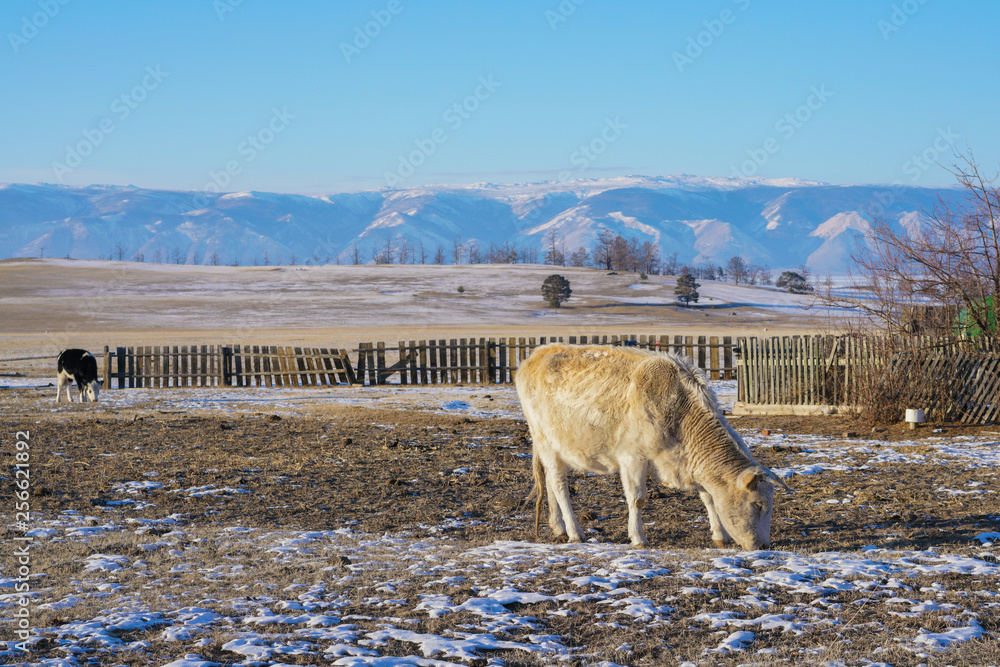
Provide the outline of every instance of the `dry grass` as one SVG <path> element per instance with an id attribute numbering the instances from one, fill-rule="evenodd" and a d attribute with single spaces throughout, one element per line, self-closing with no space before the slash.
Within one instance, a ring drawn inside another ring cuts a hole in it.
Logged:
<path id="1" fill-rule="evenodd" d="M 319 585 L 331 612 L 357 626 L 360 637 L 390 624 L 420 633 L 482 632 L 482 618 L 464 611 L 435 617 L 416 608 L 423 596 L 439 593 L 456 605 L 519 574 L 481 569 L 472 549 L 501 540 L 531 540 L 534 513 L 523 503 L 531 482 L 523 422 L 344 408 L 324 419 L 251 416 L 228 418 L 167 415 L 137 419 L 76 421 L 72 430 L 50 417 L 32 425 L 32 440 L 37 445 L 34 510 L 46 519 L 76 509 L 76 524 L 91 528 L 112 523 L 120 528 L 93 535 L 42 540 L 32 552 L 34 571 L 46 573 L 42 595 L 47 603 L 76 596 L 83 601 L 65 609 L 37 610 L 33 621 L 49 630 L 32 659 L 59 657 L 59 629 L 126 609 L 167 610 L 204 606 L 230 618 L 241 618 L 261 609 L 282 614 L 276 603 Z M 921 657 L 896 640 L 963 624 L 965 617 L 956 610 L 892 616 L 883 601 L 888 579 L 873 583 L 878 594 L 850 591 L 815 597 L 772 584 L 753 589 L 767 608 L 733 606 L 749 590 L 746 582 L 722 580 L 707 594 L 683 594 L 684 577 L 658 576 L 628 582 L 632 594 L 666 608 L 661 621 L 621 615 L 608 602 L 567 602 L 559 615 L 553 602 L 509 606 L 519 617 L 535 617 L 547 634 L 561 636 L 577 657 L 566 664 L 584 664 L 601 659 L 624 665 L 661 665 L 686 660 L 715 665 L 747 664 L 748 652 L 703 654 L 735 630 L 687 620 L 699 614 L 735 611 L 750 619 L 768 612 L 809 619 L 809 628 L 797 633 L 754 628 L 752 665 L 855 663 L 874 658 L 894 665 L 938 664 L 975 665 L 1000 663 L 995 641 L 967 642 L 953 650 Z M 869 544 L 909 550 L 933 548 L 974 555 L 973 535 L 996 527 L 1000 511 L 994 496 L 949 496 L 936 489 L 967 484 L 977 472 L 925 464 L 895 462 L 861 470 L 795 478 L 793 495 L 779 494 L 772 532 L 772 547 L 802 554 L 858 550 Z M 707 568 L 708 528 L 700 502 L 693 495 L 654 489 L 645 513 L 651 545 L 670 549 L 658 556 L 669 571 L 679 573 L 692 562 Z M 195 631 L 183 650 L 226 665 L 243 658 L 221 647 L 241 632 L 252 631 L 286 643 L 295 641 L 306 654 L 280 656 L 286 664 L 329 664 L 322 652 L 331 642 L 290 635 L 279 626 L 222 622 L 211 633 Z M 575 476 L 575 504 L 592 536 L 605 543 L 627 543 L 625 512 L 614 476 Z M 977 590 L 998 591 L 997 577 L 928 574 L 907 578 L 900 596 L 977 610 Z M 351 539 L 323 538 L 303 552 L 280 553 L 273 546 L 298 531 L 335 530 L 346 526 L 375 540 L 441 536 L 433 554 L 394 550 L 388 541 L 377 559 Z M 593 572 L 605 566 L 599 556 L 583 554 L 543 566 L 532 560 L 519 565 L 521 587 L 550 594 L 565 590 L 579 568 Z M 118 635 L 119 640 L 145 643 L 113 652 L 115 664 L 156 665 L 178 657 L 179 643 L 162 638 L 164 623 Z M 543 665 L 552 659 L 520 650 L 486 651 L 469 664 Z M 809 458 L 809 448 L 791 446 L 757 450 L 767 464 L 779 468 Z M 131 566 L 115 571 L 85 571 L 87 558 L 96 554 L 125 556 Z M 414 655 L 417 645 L 393 640 L 378 649 L 381 655 Z M 195 496 L 185 490 L 207 486 L 247 489 L 250 493 Z M 153 479 L 164 487 L 136 494 L 122 493 L 120 484 Z M 524 642 L 527 629 L 516 625 L 491 631 L 497 639 Z M 881 449 L 931 456 L 933 444 L 898 446 L 889 441 Z M 993 638 L 1000 629 L 992 614 L 981 613 L 980 624 Z M 126 497 L 150 503 L 145 509 L 110 504 Z M 443 581 L 441 564 L 467 581 Z M 847 428 L 827 420 L 814 425 L 836 431 Z M 829 499 L 854 498 L 850 504 L 827 505 Z M 99 644 L 83 642 L 103 662 Z M 790 428 L 802 422 L 774 423 L 772 429 Z M 744 558 L 741 567 L 763 569 Z M 109 583 L 122 591 L 100 593 Z"/>

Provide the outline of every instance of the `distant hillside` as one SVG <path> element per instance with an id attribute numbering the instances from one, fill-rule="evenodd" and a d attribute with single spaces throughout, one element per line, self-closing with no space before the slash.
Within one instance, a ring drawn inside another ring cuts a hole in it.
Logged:
<path id="1" fill-rule="evenodd" d="M 224 194 L 152 190 L 126 186 L 76 187 L 16 184 L 0 186 L 0 257 L 52 257 L 134 259 L 160 263 L 283 264 L 372 263 L 380 256 L 412 263 L 453 262 L 455 245 L 461 242 L 466 263 L 474 246 L 484 262 L 490 249 L 510 248 L 540 263 L 553 234 L 567 256 L 580 247 L 592 249 L 602 229 L 640 242 L 656 242 L 665 258 L 675 251 L 681 264 L 723 263 L 736 254 L 751 262 L 777 269 L 806 265 L 817 273 L 845 271 L 855 236 L 867 229 L 866 215 L 878 206 L 895 222 L 911 222 L 936 206 L 939 197 L 950 203 L 961 195 L 957 189 L 867 185 L 836 186 L 790 179 L 720 179 L 639 176 L 582 181 L 423 187 L 336 194 L 310 195 L 243 192 Z"/>

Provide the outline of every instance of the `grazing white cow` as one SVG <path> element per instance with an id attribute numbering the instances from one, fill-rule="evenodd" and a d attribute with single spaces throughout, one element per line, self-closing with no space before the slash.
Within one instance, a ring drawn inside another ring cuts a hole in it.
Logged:
<path id="1" fill-rule="evenodd" d="M 698 492 L 708 511 L 712 537 L 718 547 L 735 541 L 748 551 L 768 547 L 775 483 L 789 489 L 772 471 L 757 462 L 740 436 L 727 423 L 703 374 L 685 358 L 633 348 L 609 346 L 572 346 L 552 344 L 539 347 L 517 369 L 515 382 L 533 441 L 533 470 L 536 505 L 535 530 L 538 539 L 542 487 L 546 488 L 550 525 L 557 537 L 568 534 L 569 542 L 581 541 L 581 527 L 572 509 L 567 480 L 567 469 L 600 473 L 620 472 L 629 511 L 628 532 L 633 545 L 647 545 L 640 514 L 647 496 L 646 475 L 672 487 Z"/>
<path id="2" fill-rule="evenodd" d="M 80 402 L 91 401 L 97 403 L 100 385 L 98 377 L 96 358 L 89 352 L 81 349 L 67 349 L 60 354 L 57 363 L 57 403 L 61 401 L 62 390 L 65 386 L 67 401 L 72 402 L 70 386 L 72 380 L 76 382 L 80 396 Z"/>

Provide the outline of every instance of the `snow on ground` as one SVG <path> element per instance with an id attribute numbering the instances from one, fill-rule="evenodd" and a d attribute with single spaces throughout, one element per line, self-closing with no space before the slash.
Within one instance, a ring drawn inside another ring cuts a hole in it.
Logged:
<path id="1" fill-rule="evenodd" d="M 165 411 L 190 411 L 229 412 L 252 409 L 262 412 L 292 413 L 325 405 L 351 405 L 393 409 L 418 409 L 441 413 L 463 412 L 472 417 L 504 417 L 523 418 L 514 386 L 430 386 L 406 387 L 389 385 L 380 387 L 255 388 L 211 389 L 191 388 L 106 390 L 101 392 L 97 406 L 88 406 L 91 410 L 115 412 L 126 408 Z M 79 405 L 55 402 L 55 386 L 46 379 L 19 377 L 0 377 L 0 388 L 51 388 L 53 400 L 49 403 L 41 402 L 37 409 L 66 413 L 79 410 Z M 712 382 L 722 408 L 731 410 L 736 399 L 736 380 Z M 72 394 L 75 401 L 79 398 L 74 384 Z"/>
<path id="2" fill-rule="evenodd" d="M 216 640 L 242 664 L 278 665 L 302 656 L 318 656 L 336 665 L 458 665 L 497 648 L 541 655 L 553 665 L 574 657 L 592 665 L 599 659 L 568 637 L 548 634 L 543 618 L 591 613 L 590 622 L 611 627 L 638 619 L 649 632 L 680 622 L 705 633 L 707 646 L 701 653 L 682 657 L 698 661 L 716 652 L 744 651 L 752 657 L 758 632 L 780 632 L 791 640 L 809 631 L 837 628 L 830 638 L 849 631 L 859 603 L 910 618 L 949 616 L 952 628 L 939 632 L 921 630 L 891 639 L 920 657 L 987 635 L 978 618 L 1000 612 L 1000 594 L 986 586 L 974 587 L 965 604 L 944 603 L 948 585 L 920 586 L 907 582 L 929 574 L 947 583 L 962 575 L 997 577 L 1000 573 L 996 560 L 932 551 L 895 551 L 869 546 L 852 553 L 831 552 L 805 555 L 780 551 L 743 553 L 710 549 L 682 552 L 593 543 L 560 546 L 508 540 L 474 548 L 438 535 L 444 527 L 427 527 L 426 535 L 370 535 L 344 529 L 315 532 L 220 528 L 208 537 L 178 528 L 157 537 L 144 532 L 148 526 L 110 520 L 98 528 L 104 537 L 117 533 L 140 535 L 138 556 L 95 554 L 80 558 L 74 592 L 55 599 L 43 577 L 36 581 L 32 599 L 35 612 L 90 606 L 93 616 L 37 630 L 58 639 L 67 657 L 45 664 L 81 665 L 96 651 L 101 664 L 116 664 L 116 655 L 148 649 L 148 640 L 128 640 L 128 632 L 145 632 L 176 647 L 174 665 L 209 664 L 198 651 Z M 88 543 L 97 532 L 80 531 L 95 520 L 72 511 L 38 518 L 30 535 L 54 543 Z M 677 617 L 680 597 L 693 598 L 707 606 L 725 591 L 745 593 L 722 601 L 731 609 Z M 8 617 L 17 602 L 9 572 L 0 578 L 0 607 Z M 683 582 L 675 594 L 652 598 L 641 592 L 665 577 Z M 419 619 L 462 618 L 441 632 L 419 631 Z M 413 651 L 407 658 L 382 657 L 380 650 L 390 641 L 401 642 Z M 267 570 L 277 566 L 304 574 L 277 585 Z M 171 569 L 150 569 L 148 552 L 169 553 Z M 242 583 L 225 594 L 205 592 L 201 587 L 232 580 Z M 6 662 L 18 659 L 14 642 L 0 643 L 0 654 Z M 258 559 L 218 560 L 217 553 L 259 553 Z M 793 594 L 798 603 L 778 605 L 775 591 Z M 839 602 L 846 591 L 863 596 L 850 605 Z M 167 527 L 179 517 L 164 517 Z M 500 665 L 496 658 L 480 664 Z"/>
<path id="3" fill-rule="evenodd" d="M 577 623 L 613 627 L 639 619 L 649 632 L 679 623 L 705 635 L 702 652 L 677 657 L 680 664 L 711 664 L 713 655 L 741 652 L 764 660 L 770 650 L 756 647 L 759 633 L 780 633 L 791 640 L 809 631 L 830 631 L 831 646 L 851 631 L 859 606 L 875 606 L 886 620 L 881 630 L 892 633 L 889 618 L 906 617 L 915 631 L 889 635 L 884 645 L 904 648 L 917 658 L 993 634 L 983 630 L 980 618 L 1000 614 L 1000 594 L 993 585 L 976 585 L 976 579 L 1000 576 L 1000 533 L 984 531 L 965 549 L 890 550 L 870 544 L 854 552 L 823 552 L 640 549 L 607 543 L 559 544 L 501 541 L 476 547 L 447 537 L 460 519 L 406 533 L 375 535 L 358 532 L 348 523 L 335 531 L 263 530 L 234 526 L 193 526 L 183 514 L 153 520 L 127 518 L 127 499 L 158 485 L 156 471 L 137 471 L 136 480 L 114 487 L 123 504 L 33 515 L 28 536 L 76 555 L 69 591 L 36 572 L 31 593 L 32 614 L 59 611 L 72 620 L 36 629 L 29 646 L 42 634 L 58 639 L 65 657 L 45 665 L 116 664 L 149 648 L 149 636 L 175 647 L 169 667 L 213 666 L 205 654 L 213 643 L 245 665 L 276 665 L 317 658 L 338 665 L 422 666 L 501 665 L 488 651 L 505 650 L 538 655 L 550 665 L 578 659 L 582 664 L 625 665 L 633 648 L 626 643 L 615 653 L 621 664 L 590 653 L 569 636 L 550 634 L 545 618 L 588 615 Z M 330 402 L 497 416 L 520 416 L 512 387 L 381 388 L 300 390 L 117 390 L 102 392 L 101 411 L 155 404 L 161 410 L 295 410 L 297 405 Z M 864 468 L 889 457 L 915 464 L 992 468 L 1000 464 L 1000 442 L 979 438 L 925 440 L 909 454 L 906 442 L 887 448 L 862 440 L 832 443 L 816 436 L 751 434 L 746 437 L 752 449 L 793 445 L 801 449 L 803 464 L 776 471 L 785 477 Z M 15 567 L 8 558 L 0 571 L 0 615 L 10 622 L 19 600 Z M 115 535 L 132 540 L 137 548 L 130 553 L 102 553 L 99 546 Z M 0 641 L 0 662 L 20 665 L 15 641 Z M 735 382 L 714 382 L 721 404 L 732 407 Z M 941 493 L 993 494 L 987 484 L 973 483 L 962 489 L 940 489 Z M 382 654 L 388 644 L 407 646 L 411 654 L 403 659 Z M 427 631 L 419 619 L 453 619 L 443 630 Z M 923 627 L 943 619 L 949 628 L 934 633 Z M 701 611 L 678 615 L 682 602 Z M 651 596 L 643 591 L 665 589 L 674 593 Z M 858 595 L 853 603 L 842 602 L 845 593 Z M 81 619 L 72 609 L 89 609 Z M 52 411 L 72 409 L 51 403 Z M 276 570 L 294 574 L 277 579 Z"/>

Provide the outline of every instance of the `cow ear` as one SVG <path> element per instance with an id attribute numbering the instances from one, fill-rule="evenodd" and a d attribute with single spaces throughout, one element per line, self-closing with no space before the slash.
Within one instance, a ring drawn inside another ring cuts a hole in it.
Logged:
<path id="1" fill-rule="evenodd" d="M 746 468 L 740 475 L 738 479 L 738 487 L 748 492 L 756 491 L 758 485 L 764 478 L 762 475 L 760 470 L 755 468 Z"/>

